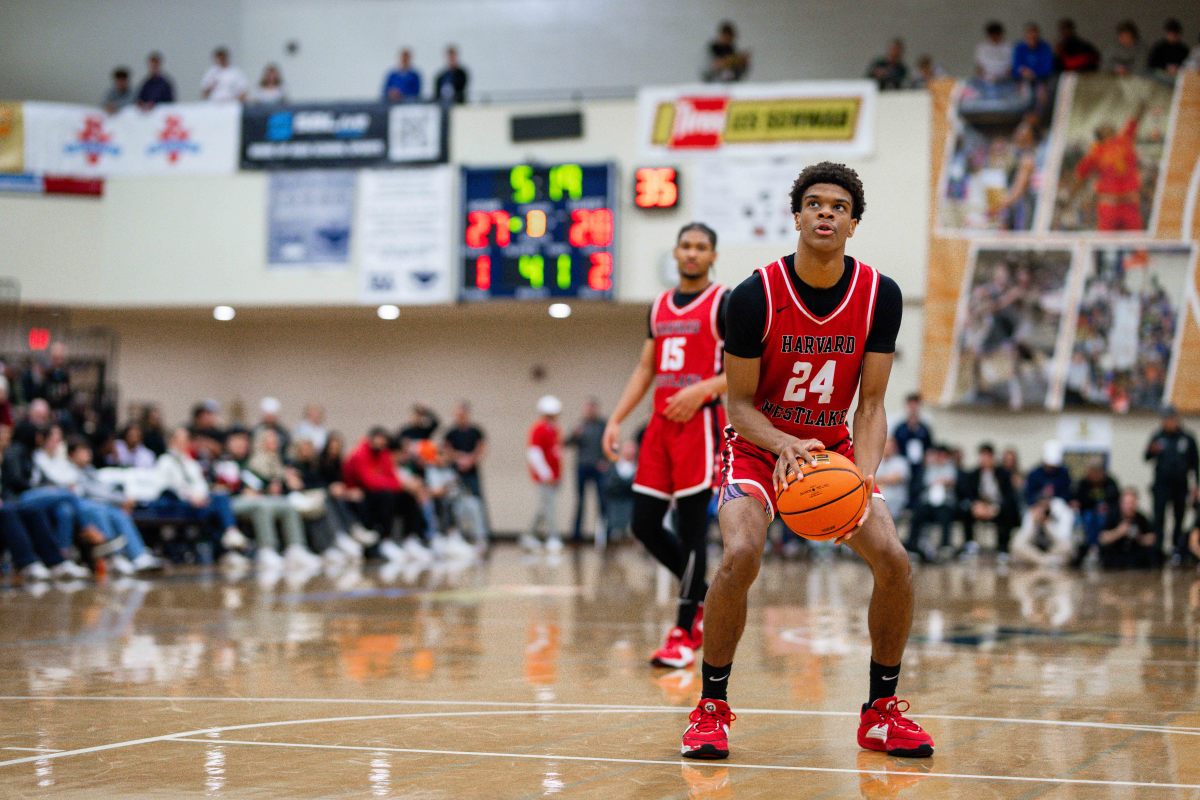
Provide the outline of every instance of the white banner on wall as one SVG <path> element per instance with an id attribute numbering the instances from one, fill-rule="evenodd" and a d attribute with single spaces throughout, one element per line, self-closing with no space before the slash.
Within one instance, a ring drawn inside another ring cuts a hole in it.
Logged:
<path id="1" fill-rule="evenodd" d="M 391 303 L 405 305 L 448 303 L 453 300 L 452 260 L 454 250 L 452 169 L 444 166 L 360 172 L 357 220 L 358 260 L 361 268 L 360 301 L 365 304 Z"/>
<path id="2" fill-rule="evenodd" d="M 870 156 L 874 148 L 876 85 L 870 80 L 745 84 L 705 84 L 644 88 L 639 91 L 639 144 L 645 157 L 717 154 L 723 157 L 739 154 L 853 158 Z"/>
<path id="3" fill-rule="evenodd" d="M 267 258 L 269 268 L 303 267 L 344 269 L 349 262 L 355 191 L 355 172 L 348 170 L 276 171 L 269 176 Z"/>
<path id="4" fill-rule="evenodd" d="M 689 172 L 690 179 L 686 185 L 694 218 L 703 220 L 717 231 L 722 245 L 794 245 L 797 236 L 790 207 L 790 191 L 795 178 L 808 162 L 800 159 L 759 157 L 755 158 L 728 158 L 705 160 L 695 163 Z"/>
<path id="5" fill-rule="evenodd" d="M 96 177 L 128 175 L 210 174 L 231 174 L 237 167 L 241 106 L 234 103 L 174 104 L 161 105 L 148 112 L 131 106 L 112 116 L 91 106 L 43 103 L 24 103 L 23 108 L 25 132 L 25 171 L 33 173 Z"/>

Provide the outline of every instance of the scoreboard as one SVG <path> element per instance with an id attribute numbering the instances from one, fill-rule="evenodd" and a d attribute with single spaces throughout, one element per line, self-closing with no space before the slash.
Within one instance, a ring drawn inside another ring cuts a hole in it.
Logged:
<path id="1" fill-rule="evenodd" d="M 613 293 L 615 220 L 615 165 L 611 163 L 591 164 L 566 163 L 553 165 L 527 164 L 493 168 L 462 168 L 463 273 L 460 296 L 463 301 L 482 301 L 497 298 L 527 299 L 554 298 L 611 299 Z"/>

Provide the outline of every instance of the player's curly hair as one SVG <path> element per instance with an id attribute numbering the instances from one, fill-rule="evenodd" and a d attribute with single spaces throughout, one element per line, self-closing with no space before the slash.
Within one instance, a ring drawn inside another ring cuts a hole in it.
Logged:
<path id="1" fill-rule="evenodd" d="M 802 170 L 794 183 L 790 195 L 792 213 L 798 213 L 802 207 L 802 200 L 807 189 L 814 185 L 823 183 L 836 185 L 846 190 L 851 196 L 852 204 L 851 215 L 854 220 L 861 220 L 865 209 L 865 197 L 863 185 L 856 171 L 843 164 L 826 161 L 811 165 Z"/>

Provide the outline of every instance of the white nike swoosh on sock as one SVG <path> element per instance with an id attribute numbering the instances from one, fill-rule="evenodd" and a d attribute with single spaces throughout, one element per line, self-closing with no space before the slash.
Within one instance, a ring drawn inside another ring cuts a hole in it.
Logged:
<path id="1" fill-rule="evenodd" d="M 727 675 L 719 678 L 712 678 L 708 679 L 714 682 L 719 682 L 727 680 L 728 676 L 729 677 L 728 673 Z"/>
<path id="2" fill-rule="evenodd" d="M 883 680 L 887 681 L 894 680 L 898 678 L 898 672 L 896 675 L 890 676 L 883 676 L 882 679 Z"/>

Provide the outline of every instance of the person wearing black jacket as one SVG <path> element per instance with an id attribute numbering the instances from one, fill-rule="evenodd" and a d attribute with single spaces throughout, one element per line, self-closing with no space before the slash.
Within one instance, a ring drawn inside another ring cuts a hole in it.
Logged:
<path id="1" fill-rule="evenodd" d="M 1173 515 L 1172 564 L 1181 563 L 1185 546 L 1184 537 L 1184 518 L 1189 496 L 1194 494 L 1192 478 L 1200 482 L 1200 455 L 1195 438 L 1182 427 L 1179 415 L 1174 406 L 1166 406 L 1162 413 L 1163 425 L 1150 440 L 1144 455 L 1145 461 L 1154 461 L 1153 502 L 1154 514 L 1153 518 L 1156 546 L 1161 551 L 1163 546 L 1166 528 L 1166 513 L 1169 505 Z"/>
<path id="2" fill-rule="evenodd" d="M 1120 503 L 1120 490 L 1115 480 L 1107 473 L 1103 459 L 1097 458 L 1089 464 L 1085 475 L 1076 485 L 1074 495 L 1073 504 L 1078 512 L 1086 539 L 1080 552 L 1080 557 L 1085 557 L 1089 551 L 1099 546 L 1100 535 Z"/>
<path id="3" fill-rule="evenodd" d="M 1020 521 L 1018 501 L 1011 475 L 1007 469 L 997 464 L 994 447 L 988 443 L 980 445 L 978 453 L 978 467 L 963 474 L 959 484 L 959 497 L 960 519 L 964 533 L 964 542 L 961 553 L 972 554 L 979 550 L 974 538 L 974 528 L 977 523 L 992 523 L 996 529 L 997 553 L 1007 557 L 1009 542 L 1012 530 L 1017 527 Z"/>

